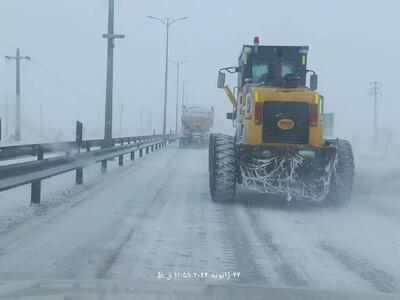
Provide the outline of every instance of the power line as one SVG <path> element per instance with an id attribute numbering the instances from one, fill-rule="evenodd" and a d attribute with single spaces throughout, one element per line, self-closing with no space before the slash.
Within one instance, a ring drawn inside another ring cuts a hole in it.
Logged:
<path id="1" fill-rule="evenodd" d="M 98 102 L 95 97 L 92 96 L 78 89 L 67 82 L 63 79 L 58 76 L 52 72 L 47 68 L 36 60 L 32 60 L 33 64 L 40 68 L 41 69 L 56 81 L 74 93 L 84 98 L 87 98 L 94 102 L 98 103 Z"/>
<path id="2" fill-rule="evenodd" d="M 37 72 L 36 69 L 34 72 L 32 68 L 27 68 L 26 71 L 30 74 L 36 78 L 38 78 L 42 79 L 46 81 L 46 83 L 54 84 L 54 81 L 50 80 L 50 78 L 42 73 Z M 60 100 L 68 102 L 72 102 L 72 101 L 71 97 L 66 97 L 63 92 L 57 96 L 58 100 Z M 73 95 L 77 95 L 75 92 L 64 86 L 58 85 L 55 86 L 58 88 L 60 88 L 67 91 L 72 93 Z M 27 79 L 26 83 L 30 88 L 39 92 L 39 90 L 37 90 L 37 84 L 31 84 Z M 79 94 L 79 98 L 82 98 L 87 99 L 87 97 L 83 97 L 85 96 Z M 42 91 L 39 94 L 44 95 Z M 50 99 L 48 95 L 46 100 Z"/>
<path id="3" fill-rule="evenodd" d="M 17 47 L 9 45 L 1 44 L 0 43 L 0 47 L 9 49 L 16 50 L 17 48 Z"/>
<path id="4" fill-rule="evenodd" d="M 400 103 L 400 95 L 395 95 L 385 96 L 381 95 L 381 98 L 392 101 L 399 101 Z"/>

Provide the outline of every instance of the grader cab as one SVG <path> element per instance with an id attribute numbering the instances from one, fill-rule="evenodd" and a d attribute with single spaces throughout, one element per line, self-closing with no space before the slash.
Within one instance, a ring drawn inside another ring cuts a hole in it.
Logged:
<path id="1" fill-rule="evenodd" d="M 307 68 L 308 46 L 260 46 L 257 37 L 252 45 L 244 45 L 239 57 L 238 66 L 219 69 L 218 88 L 224 89 L 233 107 L 233 111 L 227 114 L 227 118 L 232 119 L 235 129 L 235 136 L 216 134 L 211 135 L 209 155 L 210 190 L 213 201 L 224 202 L 233 200 L 237 184 L 242 184 L 249 188 L 263 193 L 284 195 L 288 201 L 293 199 L 319 201 L 327 201 L 333 204 L 347 203 L 351 195 L 354 171 L 353 154 L 350 143 L 342 139 L 325 140 L 323 136 L 323 97 L 317 90 L 318 78 L 315 72 Z M 237 73 L 237 92 L 236 97 L 225 83 L 225 74 Z M 310 74 L 308 87 L 306 78 Z"/>

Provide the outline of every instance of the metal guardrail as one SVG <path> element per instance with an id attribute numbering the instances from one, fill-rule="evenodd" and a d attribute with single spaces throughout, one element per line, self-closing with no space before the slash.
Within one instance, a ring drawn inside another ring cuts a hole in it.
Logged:
<path id="1" fill-rule="evenodd" d="M 89 149 L 92 147 L 101 147 L 104 139 L 92 139 L 90 140 L 86 140 L 79 142 L 75 141 L 61 142 L 48 143 L 32 144 L 18 145 L 6 146 L 0 147 L 0 161 L 32 156 L 37 156 L 39 147 L 41 150 L 44 154 L 58 152 L 63 152 L 67 153 L 72 151 L 77 150 L 77 148 L 85 149 Z M 149 135 L 147 136 L 121 137 L 117 138 L 113 138 L 113 145 L 120 144 L 128 143 L 141 142 L 147 141 L 158 138 L 164 135 Z"/>
<path id="2" fill-rule="evenodd" d="M 77 124 L 77 138 L 75 142 L 63 142 L 36 144 L 23 145 L 0 147 L 0 161 L 11 160 L 32 156 L 36 157 L 37 160 L 25 162 L 14 163 L 6 165 L 0 166 L 0 191 L 3 191 L 27 184 L 31 184 L 31 203 L 36 204 L 40 203 L 41 191 L 41 180 L 74 170 L 76 170 L 76 184 L 79 185 L 83 183 L 83 168 L 98 162 L 102 162 L 102 173 L 106 172 L 107 168 L 107 160 L 117 157 L 119 165 L 123 166 L 123 158 L 125 154 L 130 154 L 130 159 L 135 160 L 135 152 L 138 152 L 140 158 L 143 156 L 143 150 L 147 154 L 170 144 L 177 138 L 175 135 L 155 135 L 114 138 L 112 142 L 112 147 L 102 148 L 103 140 L 82 140 L 81 124 Z M 55 153 L 59 153 L 63 152 L 66 154 L 54 157 L 44 159 L 44 154 Z M 101 147 L 93 150 L 92 147 Z M 87 149 L 84 153 L 81 149 Z"/>

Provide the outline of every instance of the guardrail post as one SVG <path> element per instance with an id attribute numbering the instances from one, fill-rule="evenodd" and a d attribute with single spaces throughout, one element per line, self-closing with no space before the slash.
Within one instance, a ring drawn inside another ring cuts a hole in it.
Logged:
<path id="1" fill-rule="evenodd" d="M 143 149 L 141 149 L 143 148 L 139 149 L 139 157 L 142 158 L 143 156 Z"/>
<path id="2" fill-rule="evenodd" d="M 32 182 L 31 187 L 31 204 L 40 204 L 41 192 L 41 181 L 40 179 Z M 39 146 L 37 149 L 37 159 L 39 160 L 43 160 L 43 151 L 42 147 Z"/>
<path id="3" fill-rule="evenodd" d="M 151 151 L 154 152 L 154 145 L 151 145 Z"/>
<path id="4" fill-rule="evenodd" d="M 75 184 L 78 185 L 84 184 L 83 183 L 83 168 L 77 168 L 76 171 L 76 180 Z"/>
<path id="5" fill-rule="evenodd" d="M 101 173 L 105 174 L 107 171 L 107 159 L 103 160 L 101 162 Z M 102 141 L 101 149 L 105 148 L 105 140 Z"/>
<path id="6" fill-rule="evenodd" d="M 123 155 L 119 155 L 119 166 L 123 166 Z M 121 143 L 121 147 L 124 143 L 124 140 L 122 138 Z"/>
<path id="7" fill-rule="evenodd" d="M 106 173 L 107 171 L 107 160 L 103 160 L 102 162 L 101 160 L 101 173 Z"/>
<path id="8" fill-rule="evenodd" d="M 87 152 L 90 152 L 90 142 L 88 141 L 85 142 L 85 147 Z"/>
<path id="9" fill-rule="evenodd" d="M 146 154 L 149 154 L 149 148 L 150 147 L 146 146 Z"/>
<path id="10" fill-rule="evenodd" d="M 79 155 L 82 144 L 82 138 L 83 132 L 82 133 L 83 125 L 81 122 L 77 121 L 76 124 L 76 137 L 77 151 L 78 155 Z M 77 168 L 76 171 L 76 178 L 75 183 L 76 185 L 80 185 L 83 184 L 83 168 Z"/>
<path id="11" fill-rule="evenodd" d="M 130 154 L 130 159 L 133 161 L 135 158 L 135 151 L 132 151 Z"/>

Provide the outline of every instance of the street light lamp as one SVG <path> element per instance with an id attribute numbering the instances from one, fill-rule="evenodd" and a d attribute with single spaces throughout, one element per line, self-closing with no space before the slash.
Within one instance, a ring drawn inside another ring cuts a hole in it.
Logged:
<path id="1" fill-rule="evenodd" d="M 166 122 L 167 104 L 167 100 L 168 70 L 168 62 L 169 58 L 168 54 L 169 46 L 169 27 L 173 24 L 181 20 L 188 18 L 189 17 L 176 18 L 166 17 L 162 18 L 158 18 L 151 16 L 147 16 L 148 18 L 156 20 L 163 24 L 166 28 L 166 56 L 165 65 L 166 63 L 165 72 L 165 77 L 164 98 L 164 106 L 163 127 L 163 134 L 166 134 Z"/>
<path id="2" fill-rule="evenodd" d="M 179 81 L 180 65 L 181 65 L 188 62 L 188 60 L 170 60 L 176 65 L 177 69 L 177 75 L 176 98 L 176 106 L 175 130 L 176 134 L 178 131 L 178 111 L 179 93 Z"/>

